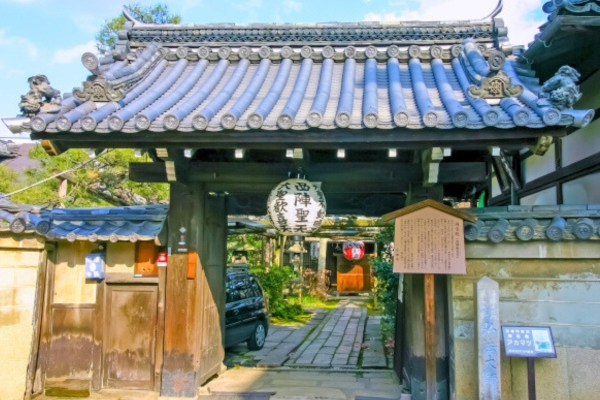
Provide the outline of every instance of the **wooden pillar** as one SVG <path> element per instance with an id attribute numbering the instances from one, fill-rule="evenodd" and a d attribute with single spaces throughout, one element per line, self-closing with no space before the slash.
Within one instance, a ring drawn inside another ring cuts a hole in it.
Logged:
<path id="1" fill-rule="evenodd" d="M 405 282 L 404 303 L 396 309 L 402 308 L 404 321 L 396 326 L 403 326 L 403 331 L 398 331 L 396 335 L 398 350 L 403 360 L 396 363 L 402 367 L 402 379 L 406 385 L 410 385 L 412 400 L 445 400 L 449 399 L 448 388 L 448 348 L 446 342 L 448 337 L 447 326 L 447 293 L 446 286 L 447 278 L 443 276 L 406 274 L 404 278 Z M 439 185 L 424 187 L 420 185 L 411 185 L 407 198 L 406 206 L 414 204 L 426 199 L 443 201 L 443 187 Z M 429 380 L 430 388 L 426 387 Z M 428 357 L 430 362 L 426 363 Z"/>
<path id="2" fill-rule="evenodd" d="M 401 353 L 404 358 L 403 365 L 404 369 L 402 373 L 404 379 L 403 382 L 405 386 L 410 386 L 412 399 L 419 400 L 425 400 L 426 387 L 425 384 L 425 361 L 424 306 L 425 302 L 424 285 L 424 275 L 417 275 L 407 274 L 404 276 L 405 284 L 404 327 L 404 337 L 400 344 L 402 347 Z"/>
<path id="3" fill-rule="evenodd" d="M 318 273 L 322 273 L 326 270 L 327 254 L 327 245 L 329 241 L 329 239 L 325 238 L 321 238 L 319 241 L 318 267 Z"/>
<path id="4" fill-rule="evenodd" d="M 168 218 L 168 245 L 170 253 L 168 261 L 165 294 L 165 312 L 164 355 L 161 388 L 161 395 L 167 397 L 194 397 L 196 392 L 196 376 L 197 372 L 194 363 L 194 353 L 197 339 L 196 326 L 194 322 L 196 289 L 194 282 L 187 279 L 188 263 L 188 251 L 197 251 L 197 245 L 193 243 L 194 235 L 190 233 L 191 228 L 198 223 L 198 215 L 199 209 L 195 206 L 191 192 L 189 188 L 179 183 L 171 183 L 170 208 Z"/>
<path id="5" fill-rule="evenodd" d="M 164 353 L 162 376 L 161 395 L 167 397 L 194 397 L 198 387 L 208 379 L 221 371 L 223 367 L 224 351 L 225 296 L 227 215 L 226 198 L 223 194 L 209 195 L 201 184 L 186 186 L 176 183 L 171 183 L 171 201 L 168 221 L 169 235 L 168 245 L 171 252 L 167 269 L 165 296 Z"/>
<path id="6" fill-rule="evenodd" d="M 426 388 L 426 400 L 437 400 L 437 387 L 436 383 L 437 379 L 436 363 L 437 349 L 435 311 L 435 278 L 433 274 L 425 274 L 424 278 L 425 306 L 425 326 L 424 330 L 425 340 L 425 366 Z"/>

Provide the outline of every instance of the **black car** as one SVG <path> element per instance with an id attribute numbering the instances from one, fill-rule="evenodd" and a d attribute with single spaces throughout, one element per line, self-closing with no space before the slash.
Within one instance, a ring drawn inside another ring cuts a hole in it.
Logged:
<path id="1" fill-rule="evenodd" d="M 242 342 L 247 342 L 248 348 L 252 350 L 260 350 L 264 345 L 269 327 L 268 314 L 262 288 L 255 276 L 248 272 L 248 268 L 228 268 L 226 279 L 226 317 L 225 346 L 230 347 Z"/>

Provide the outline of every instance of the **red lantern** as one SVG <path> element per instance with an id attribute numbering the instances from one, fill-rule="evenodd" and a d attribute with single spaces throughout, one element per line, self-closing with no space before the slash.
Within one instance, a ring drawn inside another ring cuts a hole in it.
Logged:
<path id="1" fill-rule="evenodd" d="M 167 267 L 168 259 L 168 253 L 166 252 L 159 252 L 157 256 L 157 267 Z"/>
<path id="2" fill-rule="evenodd" d="M 355 261 L 362 259 L 365 253 L 365 249 L 364 242 L 360 241 L 346 241 L 343 245 L 343 253 L 344 257 L 348 260 Z"/>

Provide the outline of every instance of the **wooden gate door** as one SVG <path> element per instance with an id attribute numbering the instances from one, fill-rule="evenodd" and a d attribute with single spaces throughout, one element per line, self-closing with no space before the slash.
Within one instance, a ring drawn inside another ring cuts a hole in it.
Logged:
<path id="1" fill-rule="evenodd" d="M 139 285 L 107 285 L 104 355 L 103 373 L 104 379 L 104 387 L 113 388 L 148 390 L 154 390 L 154 374 L 157 315 L 158 285 Z"/>
<path id="2" fill-rule="evenodd" d="M 203 274 L 200 278 L 201 292 L 200 345 L 200 358 L 199 383 L 203 382 L 221 369 L 224 356 L 225 301 L 226 251 L 226 239 L 227 221 L 226 198 L 221 196 L 206 196 L 205 200 L 204 229 Z"/>
<path id="3" fill-rule="evenodd" d="M 369 258 L 365 256 L 360 261 L 351 261 L 347 260 L 342 256 L 337 256 L 337 292 L 367 292 L 371 290 L 371 267 L 369 263 Z"/>

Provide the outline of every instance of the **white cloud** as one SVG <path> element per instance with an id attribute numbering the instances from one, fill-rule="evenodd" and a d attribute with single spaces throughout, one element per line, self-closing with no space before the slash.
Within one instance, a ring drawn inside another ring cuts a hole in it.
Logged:
<path id="1" fill-rule="evenodd" d="M 481 19 L 490 14 L 497 4 L 497 0 L 489 0 L 474 2 L 470 0 L 425 0 L 420 2 L 416 10 L 403 9 L 391 11 L 373 12 L 366 14 L 364 19 L 368 21 L 382 21 L 386 22 L 397 21 L 441 21 Z M 542 19 L 532 19 L 531 15 L 541 9 L 543 1 L 539 0 L 505 0 L 503 10 L 499 17 L 504 19 L 509 31 L 509 39 L 513 45 L 523 45 L 531 42 L 538 31 L 537 28 L 545 21 Z M 401 8 L 398 3 L 394 1 L 394 7 Z"/>
<path id="2" fill-rule="evenodd" d="M 54 52 L 50 61 L 50 65 L 61 64 L 69 64 L 76 60 L 79 60 L 83 53 L 87 52 L 91 52 L 95 53 L 97 51 L 96 44 L 93 40 L 89 42 L 84 44 L 78 45 L 69 49 L 60 49 Z"/>
<path id="3" fill-rule="evenodd" d="M 24 48 L 29 56 L 33 58 L 37 56 L 38 50 L 34 43 L 27 39 L 22 37 L 16 36 L 9 36 L 6 34 L 7 30 L 0 30 L 0 46 L 12 46 Z"/>
<path id="4" fill-rule="evenodd" d="M 290 11 L 299 12 L 303 5 L 300 1 L 290 0 L 285 0 L 283 3 L 286 8 L 286 12 L 292 12 Z"/>

